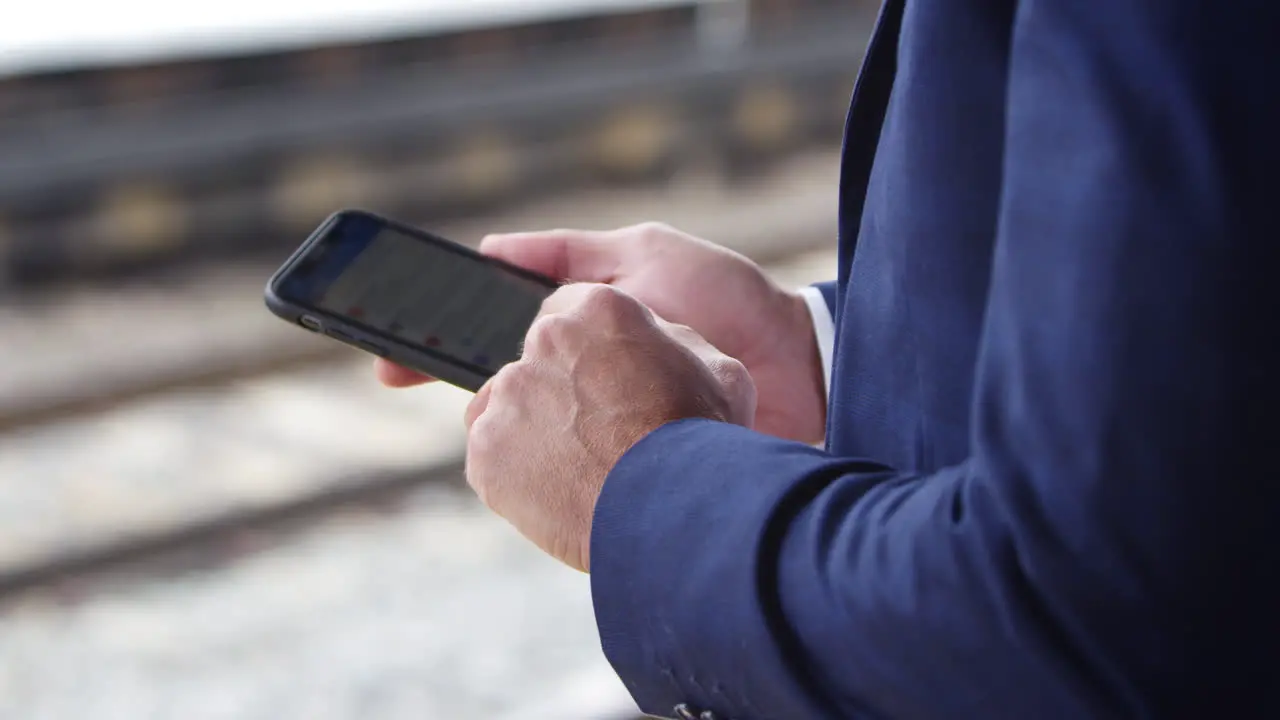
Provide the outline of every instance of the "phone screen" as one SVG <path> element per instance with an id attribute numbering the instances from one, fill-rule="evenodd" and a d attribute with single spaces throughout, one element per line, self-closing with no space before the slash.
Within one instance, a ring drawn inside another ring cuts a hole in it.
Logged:
<path id="1" fill-rule="evenodd" d="M 370 216 L 353 214 L 340 216 L 282 280 L 278 290 L 284 299 L 302 306 L 318 309 L 432 355 L 440 356 L 489 376 L 506 364 L 519 359 L 522 342 L 544 299 L 555 289 L 550 281 L 497 264 L 444 240 L 405 231 Z"/>

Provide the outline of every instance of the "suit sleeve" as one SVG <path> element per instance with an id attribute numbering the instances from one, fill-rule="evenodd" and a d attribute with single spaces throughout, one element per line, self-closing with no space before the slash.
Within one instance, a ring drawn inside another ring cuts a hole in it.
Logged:
<path id="1" fill-rule="evenodd" d="M 736 720 L 852 717 L 941 718 L 1213 717 L 1232 706 L 1251 717 L 1280 717 L 1280 695 L 1272 687 L 1280 637 L 1276 519 L 1280 501 L 1274 453 L 1280 392 L 1274 274 L 1280 219 L 1274 194 L 1280 163 L 1280 110 L 1273 72 L 1280 64 L 1280 4 L 1202 0 L 1024 0 L 1013 30 L 1001 212 L 972 405 L 970 457 L 927 476 L 912 476 L 871 460 L 839 457 L 708 420 L 687 420 L 661 427 L 630 450 L 611 473 L 597 507 L 592 538 L 592 588 L 604 652 L 644 711 L 667 715 L 678 702 Z"/>

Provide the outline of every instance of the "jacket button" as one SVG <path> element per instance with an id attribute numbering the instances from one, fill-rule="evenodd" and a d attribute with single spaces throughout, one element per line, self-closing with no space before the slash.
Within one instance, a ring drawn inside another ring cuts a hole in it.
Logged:
<path id="1" fill-rule="evenodd" d="M 713 712 L 708 710 L 695 715 L 694 711 L 690 708 L 688 704 L 682 703 L 673 708 L 673 715 L 678 720 L 719 720 L 718 716 Z"/>

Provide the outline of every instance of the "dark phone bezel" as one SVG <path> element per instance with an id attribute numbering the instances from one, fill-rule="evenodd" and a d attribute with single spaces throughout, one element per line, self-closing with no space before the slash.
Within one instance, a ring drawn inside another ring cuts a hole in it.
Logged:
<path id="1" fill-rule="evenodd" d="M 267 284 L 264 294 L 265 304 L 272 313 L 293 324 L 392 361 L 472 392 L 477 392 L 496 371 L 486 369 L 424 346 L 415 345 L 336 313 L 290 300 L 281 295 L 279 288 L 283 282 L 315 246 L 325 241 L 330 233 L 348 217 L 364 218 L 418 240 L 545 286 L 549 290 L 555 290 L 560 284 L 548 277 L 482 254 L 468 247 L 422 230 L 368 211 L 356 209 L 345 209 L 334 213 L 324 220 L 273 274 Z M 303 323 L 304 316 L 320 321 L 320 327 L 312 327 Z"/>

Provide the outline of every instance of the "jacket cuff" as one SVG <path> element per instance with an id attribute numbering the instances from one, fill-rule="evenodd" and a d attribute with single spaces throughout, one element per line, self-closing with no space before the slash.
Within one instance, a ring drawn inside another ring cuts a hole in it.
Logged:
<path id="1" fill-rule="evenodd" d="M 659 428 L 631 448 L 611 471 L 595 510 L 591 541 L 591 584 L 596 618 L 604 653 L 643 712 L 667 716 L 681 703 L 697 712 L 713 711 L 719 718 L 824 716 L 794 673 L 805 664 L 796 655 L 780 614 L 776 580 L 778 547 L 788 518 L 778 511 L 795 488 L 822 471 L 831 460 L 813 448 L 768 437 L 738 426 L 699 419 L 674 422 Z"/>

